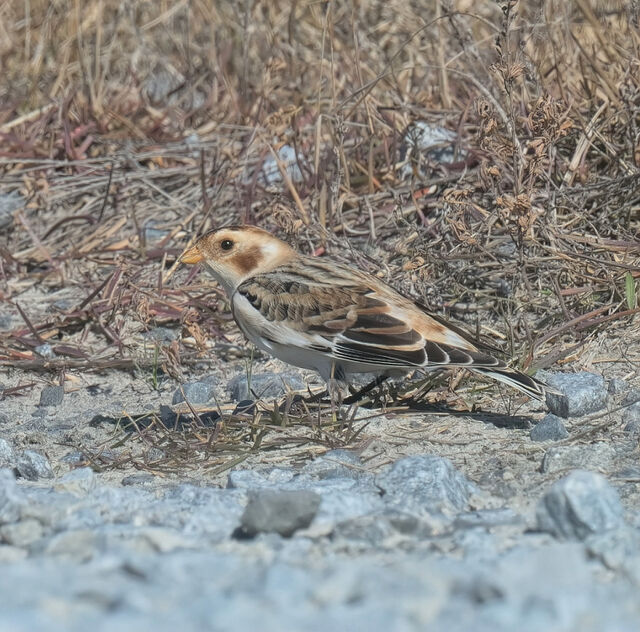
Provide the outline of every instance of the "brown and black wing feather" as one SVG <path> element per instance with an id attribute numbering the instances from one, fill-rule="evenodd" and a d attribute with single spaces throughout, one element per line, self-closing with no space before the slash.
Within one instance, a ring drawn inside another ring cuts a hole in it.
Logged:
<path id="1" fill-rule="evenodd" d="M 544 387 L 536 380 L 508 367 L 505 363 L 477 347 L 466 333 L 418 307 L 410 300 L 365 275 L 337 265 L 310 258 L 303 267 L 299 265 L 283 266 L 272 272 L 255 276 L 241 284 L 237 290 L 268 323 L 284 325 L 278 331 L 294 331 L 305 335 L 306 347 L 330 355 L 333 360 L 367 367 L 376 366 L 381 371 L 388 369 L 411 369 L 432 367 L 461 366 L 506 382 L 540 400 L 544 395 Z M 287 340 L 281 339 L 274 342 L 287 345 Z"/>

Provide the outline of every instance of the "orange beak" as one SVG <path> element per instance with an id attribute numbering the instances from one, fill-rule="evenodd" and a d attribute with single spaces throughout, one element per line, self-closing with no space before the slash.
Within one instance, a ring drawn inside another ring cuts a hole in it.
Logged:
<path id="1" fill-rule="evenodd" d="M 184 264 L 196 264 L 201 262 L 204 258 L 202 254 L 196 244 L 184 252 L 180 257 L 179 261 Z"/>

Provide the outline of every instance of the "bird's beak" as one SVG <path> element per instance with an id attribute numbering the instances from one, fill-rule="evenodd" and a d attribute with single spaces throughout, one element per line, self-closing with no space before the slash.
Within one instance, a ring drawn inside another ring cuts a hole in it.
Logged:
<path id="1" fill-rule="evenodd" d="M 202 261 L 204 258 L 202 254 L 196 244 L 184 252 L 180 257 L 179 261 L 184 264 L 196 264 Z"/>

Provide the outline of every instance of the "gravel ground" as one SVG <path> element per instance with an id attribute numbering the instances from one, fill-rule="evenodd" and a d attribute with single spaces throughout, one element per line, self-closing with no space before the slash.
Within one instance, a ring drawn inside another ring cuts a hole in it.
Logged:
<path id="1" fill-rule="evenodd" d="M 82 465 L 77 445 L 100 445 L 115 432 L 112 423 L 95 423 L 96 417 L 153 409 L 181 400 L 177 383 L 167 379 L 154 391 L 148 380 L 117 372 L 77 380 L 75 389 L 39 384 L 0 402 L 0 604 L 0 631 L 116 630 L 300 630 L 532 630 L 636 631 L 640 617 L 640 516 L 637 405 L 640 395 L 631 382 L 580 373 L 547 375 L 567 399 L 551 409 L 563 408 L 568 417 L 546 414 L 542 407 L 521 409 L 517 415 L 382 414 L 369 419 L 356 448 L 329 450 L 321 446 L 307 455 L 258 453 L 234 468 L 216 473 L 204 467 L 184 467 L 184 471 L 158 475 L 125 465 L 98 472 Z M 201 371 L 182 386 L 184 393 L 197 399 L 245 397 L 240 379 Z M 279 390 L 262 372 L 283 370 L 293 384 L 308 377 L 272 362 L 256 365 L 257 379 L 274 397 Z M 29 376 L 12 373 L 5 388 L 23 384 Z"/>

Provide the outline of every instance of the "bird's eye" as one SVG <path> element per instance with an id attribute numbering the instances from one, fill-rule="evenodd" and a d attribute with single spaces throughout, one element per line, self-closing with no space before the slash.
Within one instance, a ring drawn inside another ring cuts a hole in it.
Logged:
<path id="1" fill-rule="evenodd" d="M 221 241 L 220 246 L 223 250 L 227 251 L 231 249 L 232 248 L 234 244 L 232 240 L 226 239 Z"/>

